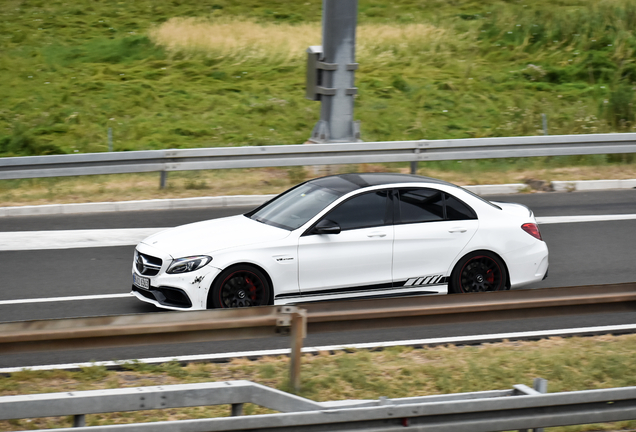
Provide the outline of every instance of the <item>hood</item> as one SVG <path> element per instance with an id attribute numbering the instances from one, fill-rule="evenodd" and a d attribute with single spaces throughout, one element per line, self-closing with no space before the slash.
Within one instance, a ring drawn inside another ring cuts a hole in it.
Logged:
<path id="1" fill-rule="evenodd" d="M 174 258 L 179 258 L 194 255 L 207 254 L 211 255 L 215 252 L 224 249 L 283 239 L 289 235 L 289 231 L 252 220 L 242 215 L 234 216 L 193 223 L 165 230 L 155 234 L 143 240 L 142 243 L 149 245 L 170 255 Z"/>
<path id="2" fill-rule="evenodd" d="M 493 201 L 493 203 L 501 208 L 504 212 L 518 216 L 526 218 L 530 218 L 534 219 L 534 215 L 531 209 L 524 205 L 516 203 L 496 202 Z"/>

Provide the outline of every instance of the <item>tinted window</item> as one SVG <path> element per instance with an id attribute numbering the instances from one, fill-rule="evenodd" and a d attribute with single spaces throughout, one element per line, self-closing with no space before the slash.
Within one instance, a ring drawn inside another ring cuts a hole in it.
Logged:
<path id="1" fill-rule="evenodd" d="M 384 225 L 387 221 L 387 191 L 378 191 L 359 195 L 341 204 L 326 215 L 325 218 L 334 221 L 340 226 L 342 230 L 354 229 Z"/>
<path id="2" fill-rule="evenodd" d="M 477 219 L 476 215 L 472 209 L 462 202 L 453 196 L 445 193 L 446 218 L 450 220 L 456 220 Z"/>
<path id="3" fill-rule="evenodd" d="M 398 199 L 401 223 L 415 223 L 448 220 L 456 220 L 477 219 L 475 212 L 468 206 L 455 197 L 449 194 L 435 189 L 425 188 L 418 188 L 416 189 L 402 189 L 398 191 Z"/>
<path id="4" fill-rule="evenodd" d="M 420 188 L 418 189 L 403 189 L 399 191 L 399 204 L 401 223 L 413 223 L 443 220 L 444 218 L 442 192 L 432 189 Z"/>

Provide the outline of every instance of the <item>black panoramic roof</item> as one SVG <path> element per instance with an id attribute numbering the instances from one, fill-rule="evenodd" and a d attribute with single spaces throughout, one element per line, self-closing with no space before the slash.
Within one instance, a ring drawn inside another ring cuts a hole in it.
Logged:
<path id="1" fill-rule="evenodd" d="M 401 183 L 431 183 L 449 185 L 453 184 L 438 179 L 408 174 L 386 173 L 361 173 L 357 174 L 343 174 L 324 177 L 311 180 L 306 183 L 313 184 L 337 191 L 343 194 L 351 192 L 355 190 L 371 186 L 387 185 Z"/>

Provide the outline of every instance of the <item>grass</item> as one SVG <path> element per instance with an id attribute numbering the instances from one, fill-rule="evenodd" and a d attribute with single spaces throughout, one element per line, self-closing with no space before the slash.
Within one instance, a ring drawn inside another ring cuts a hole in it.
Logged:
<path id="1" fill-rule="evenodd" d="M 320 2 L 194 0 L 121 2 L 9 0 L 0 5 L 0 84 L 4 102 L 0 110 L 0 156 L 108 151 L 107 128 L 113 129 L 114 151 L 146 149 L 303 143 L 319 117 L 319 104 L 304 99 L 305 47 L 320 43 Z M 398 0 L 388 5 L 375 0 L 361 0 L 359 7 L 357 96 L 355 118 L 361 120 L 364 141 L 528 135 L 539 133 L 541 113 L 548 115 L 550 134 L 628 131 L 634 130 L 633 91 L 636 69 L 633 57 L 636 40 L 631 30 L 636 22 L 636 6 L 628 0 L 573 0 L 521 2 L 457 0 L 453 2 Z"/>
<path id="2" fill-rule="evenodd" d="M 15 156 L 109 151 L 108 130 L 112 131 L 114 151 L 225 146 L 293 144 L 305 142 L 319 117 L 319 103 L 304 99 L 305 48 L 320 43 L 321 2 L 268 0 L 264 1 L 194 0 L 120 2 L 8 0 L 0 4 L 0 91 L 4 98 L 0 111 L 0 156 Z M 360 0 L 356 54 L 361 67 L 356 73 L 355 118 L 362 121 L 362 139 L 372 141 L 530 135 L 541 134 L 541 114 L 546 114 L 550 134 L 571 134 L 634 131 L 635 47 L 636 6 L 629 0 L 488 1 L 396 0 L 389 5 L 378 0 Z M 226 186 L 232 174 L 172 174 L 169 191 L 136 192 L 151 176 L 123 176 L 0 182 L 1 205 L 147 198 L 201 194 L 227 194 L 225 190 L 280 191 L 288 184 L 259 185 L 287 171 L 250 171 L 257 182 Z M 441 162 L 422 165 L 422 172 L 466 184 L 501 176 L 500 183 L 523 172 L 567 167 L 592 167 L 589 177 L 613 167 L 620 172 L 633 170 L 634 154 L 467 162 Z M 121 185 L 126 181 L 132 182 L 130 189 Z M 391 165 L 381 169 L 405 169 Z"/>
<path id="3" fill-rule="evenodd" d="M 324 352 L 314 356 L 305 354 L 302 365 L 302 396 L 319 401 L 349 399 L 376 399 L 381 396 L 392 398 L 512 388 L 515 383 L 531 385 L 534 377 L 548 378 L 550 392 L 596 389 L 636 385 L 636 364 L 633 360 L 636 347 L 636 335 L 581 338 L 552 338 L 539 341 L 491 343 L 479 346 L 442 346 L 417 349 L 398 347 L 377 351 Z M 266 357 L 255 361 L 237 359 L 227 363 L 195 363 L 182 366 L 175 362 L 158 365 L 147 365 L 137 362 L 126 365 L 123 371 L 109 371 L 99 366 L 84 368 L 79 372 L 57 371 L 23 371 L 0 378 L 0 395 L 29 394 L 47 392 L 68 392 L 92 389 L 146 386 L 245 379 L 289 392 L 288 373 L 288 359 L 283 357 Z M 96 425 L 229 416 L 229 406 L 217 406 L 107 414 L 87 415 L 87 425 Z M 0 422 L 0 429 L 10 431 L 71 426 L 72 418 L 44 418 Z M 562 431 L 613 430 L 636 428 L 636 421 L 609 424 L 555 428 L 549 430 Z M 244 410 L 247 415 L 271 412 L 249 404 Z"/>

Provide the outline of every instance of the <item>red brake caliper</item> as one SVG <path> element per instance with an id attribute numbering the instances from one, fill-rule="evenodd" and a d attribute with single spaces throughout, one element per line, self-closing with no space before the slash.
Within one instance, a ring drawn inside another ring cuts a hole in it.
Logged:
<path id="1" fill-rule="evenodd" d="M 493 269 L 488 269 L 486 273 L 486 281 L 491 284 L 494 284 L 494 274 L 492 270 Z"/>
<path id="2" fill-rule="evenodd" d="M 252 282 L 250 278 L 246 277 L 245 276 L 245 281 L 250 294 L 250 298 L 254 301 L 256 301 L 256 287 L 254 283 Z"/>

